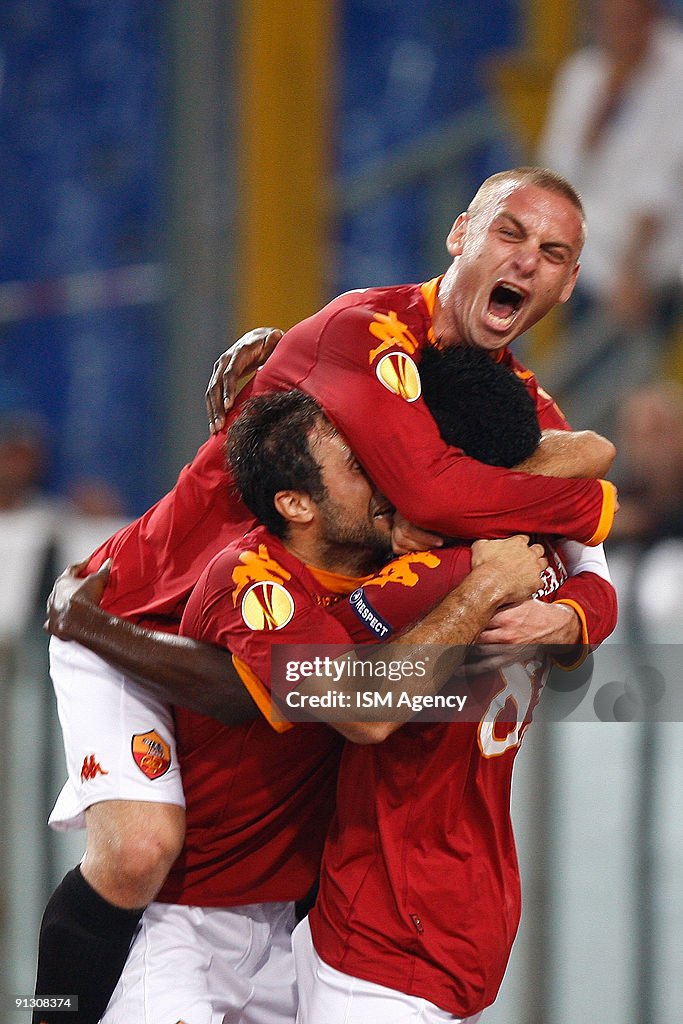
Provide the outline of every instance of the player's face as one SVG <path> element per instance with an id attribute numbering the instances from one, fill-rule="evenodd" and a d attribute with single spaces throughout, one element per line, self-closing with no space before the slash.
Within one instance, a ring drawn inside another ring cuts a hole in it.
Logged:
<path id="1" fill-rule="evenodd" d="M 325 498 L 317 504 L 321 541 L 328 552 L 347 550 L 354 571 L 360 574 L 374 570 L 391 550 L 391 531 L 393 520 L 393 509 L 385 498 L 375 488 L 356 459 L 345 439 L 337 433 L 323 433 L 311 442 L 311 449 L 321 469 L 323 482 L 327 492 Z"/>
<path id="2" fill-rule="evenodd" d="M 449 252 L 456 258 L 445 278 L 439 294 L 445 325 L 444 340 L 475 345 L 491 351 L 504 347 L 538 321 L 555 305 L 568 299 L 575 284 L 582 241 L 582 222 L 578 210 L 563 196 L 536 186 L 511 184 L 505 189 L 499 189 L 475 214 L 462 214 L 455 223 L 447 239 Z"/>

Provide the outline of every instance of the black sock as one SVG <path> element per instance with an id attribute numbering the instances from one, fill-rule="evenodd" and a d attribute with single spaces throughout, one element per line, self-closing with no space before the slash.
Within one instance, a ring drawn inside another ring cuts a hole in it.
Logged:
<path id="1" fill-rule="evenodd" d="M 40 931 L 36 988 L 36 996 L 78 996 L 78 1012 L 66 1012 L 53 1009 L 39 1009 L 34 1011 L 32 1024 L 96 1024 L 104 1012 L 122 972 L 137 925 L 144 909 L 128 910 L 117 907 L 102 898 L 82 876 L 80 868 L 76 867 L 66 875 L 49 900 L 44 913 Z"/>

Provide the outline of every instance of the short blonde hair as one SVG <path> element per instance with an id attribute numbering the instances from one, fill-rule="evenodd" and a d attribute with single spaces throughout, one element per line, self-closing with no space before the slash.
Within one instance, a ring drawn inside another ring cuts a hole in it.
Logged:
<path id="1" fill-rule="evenodd" d="M 561 195 L 571 203 L 580 215 L 582 228 L 581 242 L 583 246 L 586 234 L 586 221 L 584 208 L 580 195 L 567 179 L 551 169 L 533 166 L 523 166 L 496 173 L 484 181 L 470 203 L 467 212 L 471 215 L 477 214 L 493 196 L 507 186 L 522 185 L 533 185 L 550 192 Z"/>

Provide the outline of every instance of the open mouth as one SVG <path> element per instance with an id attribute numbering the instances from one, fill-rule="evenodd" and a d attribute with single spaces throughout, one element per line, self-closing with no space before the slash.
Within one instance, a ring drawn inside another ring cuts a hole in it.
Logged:
<path id="1" fill-rule="evenodd" d="M 508 283 L 499 283 L 492 290 L 489 301 L 488 308 L 489 318 L 502 328 L 510 326 L 519 312 L 526 298 L 526 293 L 515 286 Z"/>

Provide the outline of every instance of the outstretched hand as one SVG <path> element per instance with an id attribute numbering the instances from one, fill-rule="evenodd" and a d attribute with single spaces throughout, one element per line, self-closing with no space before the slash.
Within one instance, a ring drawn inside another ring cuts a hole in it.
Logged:
<path id="1" fill-rule="evenodd" d="M 111 568 L 111 559 L 107 559 L 97 572 L 92 573 L 85 577 L 79 576 L 87 564 L 87 561 L 68 566 L 57 578 L 47 601 L 47 618 L 44 624 L 46 630 L 61 639 L 67 640 L 71 639 L 71 619 L 76 604 L 98 605 L 101 599 L 108 581 Z"/>
<path id="2" fill-rule="evenodd" d="M 217 434 L 225 425 L 225 415 L 231 408 L 238 392 L 239 381 L 246 375 L 254 371 L 263 364 L 273 351 L 283 335 L 283 331 L 275 328 L 257 328 L 244 335 L 217 359 L 205 395 L 210 434 Z"/>

